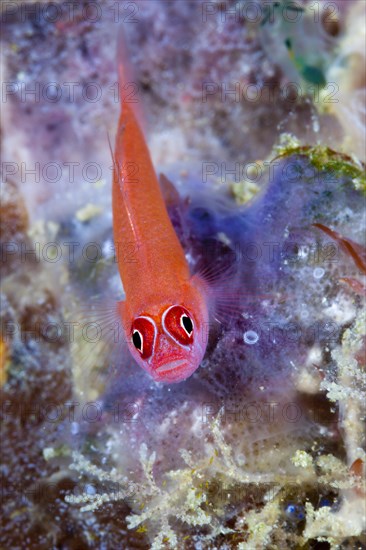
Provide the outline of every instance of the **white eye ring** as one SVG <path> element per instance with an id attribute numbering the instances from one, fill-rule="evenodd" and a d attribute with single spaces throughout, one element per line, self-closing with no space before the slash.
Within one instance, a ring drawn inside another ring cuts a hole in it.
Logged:
<path id="1" fill-rule="evenodd" d="M 181 347 L 188 350 L 190 349 L 190 346 L 184 345 L 179 342 L 168 330 L 165 324 L 165 320 L 166 316 L 171 309 L 175 307 L 184 307 L 179 304 L 175 304 L 171 306 L 163 313 L 162 318 L 162 326 L 165 333 L 167 335 L 176 343 Z M 193 319 L 190 318 L 192 322 L 192 332 L 194 327 Z M 187 314 L 182 314 L 180 321 L 181 326 L 182 326 L 182 322 L 181 320 L 182 316 Z M 182 328 L 184 329 L 188 336 L 190 336 L 187 332 L 184 326 Z"/>
<path id="2" fill-rule="evenodd" d="M 154 353 L 157 334 L 158 331 L 157 326 L 155 322 L 152 318 L 148 316 L 140 315 L 134 320 L 141 319 L 145 319 L 149 321 L 150 321 L 154 328 L 154 336 L 152 350 L 151 355 L 148 359 L 144 359 L 149 363 L 153 357 Z M 135 346 L 135 348 L 141 355 L 143 352 L 143 337 L 141 333 L 138 329 L 134 329 L 133 333 L 137 332 L 140 334 L 141 342 L 142 342 L 141 351 L 137 348 Z"/>

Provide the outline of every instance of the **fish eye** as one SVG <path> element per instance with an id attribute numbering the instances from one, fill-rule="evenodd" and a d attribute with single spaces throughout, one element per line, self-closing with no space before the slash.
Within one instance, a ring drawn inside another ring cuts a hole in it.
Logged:
<path id="1" fill-rule="evenodd" d="M 156 337 L 157 329 L 155 323 L 151 318 L 144 316 L 140 316 L 133 321 L 131 329 L 132 342 L 135 348 L 143 359 L 148 359 L 152 356 Z"/>
<path id="2" fill-rule="evenodd" d="M 135 347 L 138 351 L 142 352 L 143 348 L 143 337 L 141 333 L 136 329 L 133 332 L 132 340 Z"/>
<path id="3" fill-rule="evenodd" d="M 179 344 L 183 346 L 187 346 L 193 343 L 194 322 L 188 310 L 182 306 L 178 305 L 173 305 L 164 312 L 162 319 L 162 323 L 164 331 Z"/>
<path id="4" fill-rule="evenodd" d="M 183 313 L 181 316 L 180 320 L 180 324 L 182 327 L 186 332 L 188 337 L 190 337 L 193 331 L 193 323 L 191 319 L 187 314 Z"/>

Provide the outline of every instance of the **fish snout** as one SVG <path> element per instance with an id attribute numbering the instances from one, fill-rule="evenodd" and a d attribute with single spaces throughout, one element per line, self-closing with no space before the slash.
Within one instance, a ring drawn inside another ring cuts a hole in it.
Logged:
<path id="1" fill-rule="evenodd" d="M 189 363 L 186 358 L 184 359 L 179 359 L 165 362 L 157 367 L 153 369 L 152 376 L 154 377 L 155 381 L 171 383 L 178 382 L 182 381 L 189 377 L 196 368 L 193 368 Z"/>

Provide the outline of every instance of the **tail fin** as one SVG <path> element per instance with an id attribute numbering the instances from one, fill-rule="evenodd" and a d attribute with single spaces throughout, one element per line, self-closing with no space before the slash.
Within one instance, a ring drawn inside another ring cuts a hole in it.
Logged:
<path id="1" fill-rule="evenodd" d="M 141 129 L 145 135 L 146 124 L 142 106 L 141 87 L 136 78 L 130 62 L 130 56 L 128 48 L 126 34 L 122 24 L 118 29 L 117 45 L 118 86 L 119 94 L 121 104 L 121 108 L 123 115 L 128 114 L 128 111 L 132 111 Z"/>

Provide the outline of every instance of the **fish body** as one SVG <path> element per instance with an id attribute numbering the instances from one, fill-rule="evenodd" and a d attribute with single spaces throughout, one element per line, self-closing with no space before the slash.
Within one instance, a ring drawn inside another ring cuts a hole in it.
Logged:
<path id="1" fill-rule="evenodd" d="M 119 312 L 132 356 L 156 381 L 169 382 L 178 382 L 188 377 L 198 368 L 206 349 L 208 321 L 208 300 L 207 285 L 200 275 L 191 276 L 183 249 L 170 221 L 145 139 L 132 104 L 123 101 L 115 144 L 113 185 L 112 192 L 113 226 L 117 262 L 126 297 L 125 301 L 119 303 Z"/>

